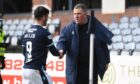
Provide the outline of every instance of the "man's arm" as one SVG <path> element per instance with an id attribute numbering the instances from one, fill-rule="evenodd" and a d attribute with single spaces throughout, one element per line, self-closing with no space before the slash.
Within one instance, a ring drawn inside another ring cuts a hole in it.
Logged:
<path id="1" fill-rule="evenodd" d="M 62 30 L 61 30 L 59 39 L 57 45 L 57 49 L 58 49 L 60 53 L 64 55 L 66 53 L 67 49 L 67 38 L 68 40 L 67 35 L 68 34 L 65 26 Z"/>

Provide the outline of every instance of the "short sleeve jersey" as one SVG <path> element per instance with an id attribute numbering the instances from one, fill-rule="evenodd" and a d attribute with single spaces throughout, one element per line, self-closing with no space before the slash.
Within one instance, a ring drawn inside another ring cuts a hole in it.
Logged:
<path id="1" fill-rule="evenodd" d="M 51 35 L 49 31 L 47 30 L 49 29 L 44 29 L 44 28 L 38 25 L 33 25 L 31 28 L 27 29 L 23 36 L 22 35 L 22 39 L 23 53 L 25 57 L 24 66 L 22 67 L 26 68 L 35 69 L 41 69 L 46 63 L 47 55 L 48 51 L 48 47 L 52 45 L 53 45 L 53 43 Z"/>

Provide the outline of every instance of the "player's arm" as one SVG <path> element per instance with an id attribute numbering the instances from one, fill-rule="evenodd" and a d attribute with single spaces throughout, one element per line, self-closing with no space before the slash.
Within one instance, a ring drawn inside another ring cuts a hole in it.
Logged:
<path id="1" fill-rule="evenodd" d="M 56 56 L 60 56 L 59 52 L 55 46 L 54 45 L 52 38 L 51 33 L 47 32 L 47 34 L 45 38 L 47 45 L 48 48 L 52 55 Z"/>
<path id="2" fill-rule="evenodd" d="M 54 45 L 52 41 L 52 45 L 51 43 L 49 47 L 48 47 L 50 52 L 53 54 L 51 55 L 58 56 L 60 55 L 59 52 Z"/>

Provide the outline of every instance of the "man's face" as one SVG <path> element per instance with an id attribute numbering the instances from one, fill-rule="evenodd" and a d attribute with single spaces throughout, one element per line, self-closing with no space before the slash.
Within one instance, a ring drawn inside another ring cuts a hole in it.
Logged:
<path id="1" fill-rule="evenodd" d="M 74 9 L 73 12 L 74 20 L 76 24 L 84 24 L 86 20 L 87 14 L 87 13 L 80 8 L 76 8 L 78 9 Z"/>

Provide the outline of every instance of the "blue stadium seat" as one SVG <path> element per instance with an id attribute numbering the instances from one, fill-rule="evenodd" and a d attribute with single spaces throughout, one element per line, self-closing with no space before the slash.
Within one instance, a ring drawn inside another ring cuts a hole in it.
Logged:
<path id="1" fill-rule="evenodd" d="M 111 30 L 111 31 L 118 28 L 118 23 L 111 22 L 113 23 L 109 24 L 108 28 L 109 26 L 109 30 Z"/>
<path id="2" fill-rule="evenodd" d="M 12 29 L 12 31 L 16 30 L 16 26 L 17 25 L 13 24 L 9 26 L 9 31 L 11 31 Z"/>
<path id="3" fill-rule="evenodd" d="M 136 45 L 135 42 L 128 42 L 130 43 L 125 43 L 124 46 L 125 46 L 124 49 L 125 50 L 130 53 L 129 54 L 129 55 L 133 55 L 133 53 L 135 49 Z"/>
<path id="4" fill-rule="evenodd" d="M 121 31 L 121 33 L 123 36 L 128 35 L 130 35 L 132 31 L 130 30 L 132 29 L 125 29 Z"/>
<path id="5" fill-rule="evenodd" d="M 118 51 L 116 52 L 118 53 L 116 54 L 121 55 L 121 53 L 124 48 L 124 43 L 122 42 L 116 42 L 118 43 L 113 43 L 112 46 L 112 50 Z"/>
<path id="6" fill-rule="evenodd" d="M 133 41 L 133 35 L 125 35 L 127 36 L 123 36 L 123 41 L 124 43 L 128 43 Z"/>
<path id="7" fill-rule="evenodd" d="M 140 43 L 137 43 L 136 46 L 135 51 L 139 51 L 140 53 Z"/>
<path id="8" fill-rule="evenodd" d="M 14 36 L 14 31 L 12 30 L 8 30 L 7 33 L 8 34 L 11 36 Z"/>
<path id="9" fill-rule="evenodd" d="M 129 25 L 130 29 L 133 29 L 131 30 L 138 28 L 139 27 L 139 23 L 130 23 Z"/>
<path id="10" fill-rule="evenodd" d="M 27 21 L 28 23 L 27 19 L 21 19 L 19 24 L 24 25 L 28 24 Z"/>
<path id="11" fill-rule="evenodd" d="M 132 31 L 132 35 L 140 35 L 140 28 L 137 28 Z"/>
<path id="12" fill-rule="evenodd" d="M 3 30 L 7 31 L 9 28 L 10 27 L 6 24 L 3 25 Z"/>
<path id="13" fill-rule="evenodd" d="M 16 30 L 14 34 L 14 36 L 19 37 L 17 38 L 21 38 L 21 37 L 23 33 L 23 31 L 21 30 Z"/>
<path id="14" fill-rule="evenodd" d="M 139 16 L 134 16 L 130 18 L 130 23 L 139 23 L 139 19 L 140 21 Z"/>
<path id="15" fill-rule="evenodd" d="M 115 35 L 112 39 L 113 43 L 122 42 L 122 35 Z"/>
<path id="16" fill-rule="evenodd" d="M 129 23 L 121 23 L 120 22 L 119 27 L 121 30 L 126 29 L 130 28 L 129 27 Z"/>
<path id="17" fill-rule="evenodd" d="M 12 19 L 9 19 L 5 21 L 5 24 L 8 25 L 12 25 Z"/>
<path id="18" fill-rule="evenodd" d="M 140 35 L 137 35 L 133 36 L 133 41 L 136 43 L 140 43 Z"/>
<path id="19" fill-rule="evenodd" d="M 122 33 L 121 32 L 120 29 L 116 29 L 112 30 L 112 32 L 114 35 L 118 35 Z"/>
<path id="20" fill-rule="evenodd" d="M 129 21 L 129 17 L 128 16 L 124 16 L 120 18 L 120 23 L 128 23 Z"/>
<path id="21" fill-rule="evenodd" d="M 24 25 L 19 24 L 18 26 L 17 24 L 17 29 L 15 30 L 24 30 Z"/>
<path id="22" fill-rule="evenodd" d="M 28 25 L 32 25 L 34 21 L 33 20 L 31 17 L 30 19 L 28 19 L 27 23 Z"/>
<path id="23" fill-rule="evenodd" d="M 14 19 L 12 24 L 17 25 L 19 24 L 20 20 L 18 19 Z"/>

